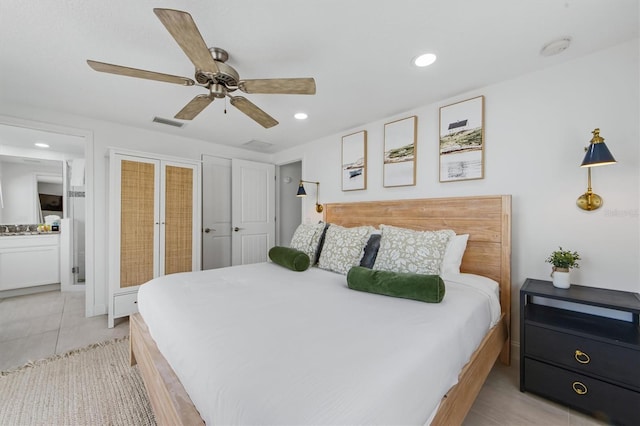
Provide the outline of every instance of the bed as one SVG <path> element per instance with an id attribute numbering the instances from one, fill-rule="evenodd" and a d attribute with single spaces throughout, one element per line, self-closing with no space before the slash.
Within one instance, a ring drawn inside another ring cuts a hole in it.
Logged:
<path id="1" fill-rule="evenodd" d="M 207 413 L 192 383 L 198 370 L 186 371 L 179 359 L 187 358 L 186 364 L 206 364 L 208 359 L 217 359 L 217 353 L 209 355 L 191 340 L 212 340 L 213 347 L 220 342 L 212 323 L 222 323 L 236 312 L 242 313 L 242 305 L 227 313 L 223 304 L 210 311 L 221 315 L 201 318 L 189 310 L 163 316 L 146 308 L 130 318 L 132 364 L 138 362 L 158 424 L 203 424 L 203 416 L 211 423 L 336 423 L 343 419 L 348 423 L 394 422 L 394 412 L 382 407 L 386 401 L 391 408 L 402 405 L 404 397 L 393 399 L 396 392 L 387 395 L 376 390 L 376 369 L 350 368 L 342 372 L 342 383 L 324 374 L 300 377 L 282 371 L 268 357 L 277 351 L 275 358 L 286 359 L 293 353 L 299 359 L 313 360 L 314 353 L 325 362 L 339 365 L 344 359 L 363 357 L 363 353 L 382 353 L 376 364 L 395 356 L 385 348 L 413 344 L 421 339 L 409 336 L 405 341 L 396 341 L 397 336 L 381 335 L 391 343 L 374 350 L 367 346 L 381 340 L 380 334 L 361 339 L 362 346 L 350 344 L 358 330 L 345 327 L 333 337 L 343 340 L 344 353 L 322 352 L 322 329 L 313 329 L 307 342 L 298 336 L 295 350 L 278 351 L 278 346 L 270 347 L 270 339 L 259 342 L 260 358 L 241 357 L 252 349 L 244 342 L 229 344 L 229 350 L 243 366 L 241 370 L 234 366 L 218 369 L 217 377 L 230 370 L 229 383 L 212 391 L 216 396 L 213 414 Z M 483 196 L 431 199 L 332 204 L 325 205 L 325 221 L 347 227 L 384 224 L 419 230 L 452 229 L 459 234 L 466 233 L 470 235 L 461 268 L 462 272 L 488 277 L 499 284 L 499 307 L 489 331 L 468 339 L 472 348 L 461 348 L 460 352 L 468 351 L 456 380 L 440 379 L 436 367 L 429 374 L 442 390 L 437 404 L 403 418 L 402 423 L 461 424 L 496 359 L 509 364 L 510 282 L 510 196 Z M 277 294 L 284 294 L 269 301 L 270 293 L 255 285 L 247 293 L 276 312 L 285 312 L 286 298 L 300 292 L 295 312 L 288 312 L 289 318 L 264 319 L 285 327 L 297 329 L 315 307 L 327 310 L 327 330 L 337 330 L 336 326 L 351 321 L 375 321 L 379 316 L 381 323 L 404 320 L 417 321 L 412 303 L 378 295 L 358 294 L 344 287 L 344 276 L 315 269 L 303 272 L 306 284 L 287 287 L 282 274 L 296 274 L 272 264 L 261 264 L 231 268 L 226 271 L 208 271 L 165 277 L 161 280 L 183 279 L 185 292 L 164 293 L 166 308 L 183 297 L 188 301 L 193 288 L 204 287 L 209 279 L 226 280 L 234 285 L 221 286 L 229 295 L 253 284 L 247 276 L 274 276 L 272 286 L 285 285 Z M 305 398 L 298 400 L 282 421 L 270 415 L 290 399 L 303 393 L 310 388 L 308 400 L 320 405 L 317 417 L 305 417 Z M 380 371 L 402 376 L 412 390 L 422 380 L 389 365 L 380 364 Z M 406 352 L 419 354 L 420 346 L 399 352 L 404 356 L 394 360 L 403 365 L 424 362 L 420 357 L 406 358 Z M 378 303 L 375 316 L 354 309 L 349 318 L 351 308 L 364 299 L 369 307 Z M 459 285 L 470 284 L 447 281 L 447 296 L 453 303 Z M 205 336 L 189 325 L 195 322 L 205 322 L 212 336 Z M 238 334 L 244 333 L 238 320 L 247 314 L 234 318 L 228 328 Z M 272 370 L 265 380 L 251 381 L 257 370 Z M 268 334 L 268 328 L 247 339 L 254 344 Z M 261 387 L 266 383 L 283 382 L 284 388 L 270 393 L 271 386 Z M 161 337 L 159 329 L 178 329 L 178 335 Z M 225 395 L 236 393 L 245 406 L 230 402 Z M 384 314 L 393 304 L 397 304 L 402 315 Z M 172 360 L 185 383 L 181 383 L 165 356 Z M 333 280 L 326 274 L 332 275 L 334 282 L 329 286 L 310 282 Z M 254 410 L 255 400 L 265 405 L 264 411 Z M 258 306 L 245 306 L 256 316 L 260 313 Z M 145 319 L 155 324 L 156 329 L 150 331 Z M 307 379 L 312 387 L 297 387 Z M 299 303 L 306 298 L 315 302 L 307 305 Z M 191 400 L 184 386 L 191 390 L 195 401 Z M 290 359 L 281 365 L 295 365 Z M 457 318 L 451 317 L 444 322 L 454 322 Z M 170 287 L 155 285 L 163 290 Z M 384 388 L 392 386 L 384 381 Z"/>

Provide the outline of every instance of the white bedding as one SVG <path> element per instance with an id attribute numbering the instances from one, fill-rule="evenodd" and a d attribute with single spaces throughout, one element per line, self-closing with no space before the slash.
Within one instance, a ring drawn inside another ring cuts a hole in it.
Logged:
<path id="1" fill-rule="evenodd" d="M 489 329 L 500 317 L 496 283 L 485 278 L 463 274 L 446 277 L 446 293 L 442 303 L 432 304 L 348 290 L 345 276 L 314 268 L 301 273 L 291 271 L 270 262 L 200 272 L 175 274 L 155 279 L 140 287 L 138 301 L 139 309 L 157 345 L 178 376 L 207 425 L 249 424 L 294 425 L 317 424 L 423 424 L 431 418 L 444 394 L 457 382 L 457 376 Z"/>

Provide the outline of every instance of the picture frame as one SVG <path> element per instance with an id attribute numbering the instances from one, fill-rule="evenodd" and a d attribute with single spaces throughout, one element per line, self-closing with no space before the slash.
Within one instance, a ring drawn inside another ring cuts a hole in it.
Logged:
<path id="1" fill-rule="evenodd" d="M 417 140 L 417 116 L 411 116 L 385 124 L 384 128 L 383 187 L 412 186 L 416 185 L 416 162 Z"/>
<path id="2" fill-rule="evenodd" d="M 439 182 L 448 182 L 479 179 L 484 179 L 484 149 L 485 145 L 484 130 L 484 95 L 441 107 L 439 115 Z"/>
<path id="3" fill-rule="evenodd" d="M 342 138 L 341 173 L 342 191 L 364 190 L 367 186 L 367 131 L 364 130 L 341 137 Z"/>

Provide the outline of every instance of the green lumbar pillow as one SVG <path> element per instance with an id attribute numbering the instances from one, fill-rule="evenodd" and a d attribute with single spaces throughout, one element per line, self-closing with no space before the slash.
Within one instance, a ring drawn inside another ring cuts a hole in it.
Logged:
<path id="1" fill-rule="evenodd" d="M 354 266 L 348 271 L 347 278 L 348 287 L 355 290 L 420 301 L 434 303 L 438 303 L 443 300 L 445 293 L 445 284 L 441 277 L 437 275 L 430 275 L 374 270 L 358 266 Z"/>
<path id="2" fill-rule="evenodd" d="M 270 259 L 275 263 L 294 271 L 305 271 L 310 266 L 310 259 L 308 255 L 301 251 L 287 247 L 275 246 L 270 249 L 268 254 Z"/>

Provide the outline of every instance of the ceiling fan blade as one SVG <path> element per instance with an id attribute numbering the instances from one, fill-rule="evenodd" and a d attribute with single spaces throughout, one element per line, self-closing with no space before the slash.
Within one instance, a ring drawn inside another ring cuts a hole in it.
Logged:
<path id="1" fill-rule="evenodd" d="M 210 104 L 215 98 L 209 95 L 201 94 L 192 99 L 182 110 L 175 115 L 175 118 L 185 120 L 191 120 L 194 118 Z"/>
<path id="2" fill-rule="evenodd" d="M 186 12 L 169 9 L 155 8 L 154 12 L 187 56 L 192 62 L 197 70 L 214 73 L 218 73 L 219 69 L 190 14 Z"/>
<path id="3" fill-rule="evenodd" d="M 265 128 L 269 128 L 274 126 L 278 124 L 276 120 L 247 99 L 241 96 L 237 96 L 233 97 L 230 96 L 232 105 L 261 125 Z"/>
<path id="4" fill-rule="evenodd" d="M 196 83 L 189 78 L 160 73 L 122 66 L 105 63 L 91 60 L 87 60 L 88 65 L 93 69 L 97 71 L 102 72 L 126 76 L 146 79 L 160 81 L 188 86 L 192 86 Z"/>
<path id="5" fill-rule="evenodd" d="M 239 89 L 246 93 L 281 94 L 315 94 L 316 92 L 315 80 L 312 78 L 284 78 L 282 79 L 257 79 L 240 81 L 238 85 Z"/>

